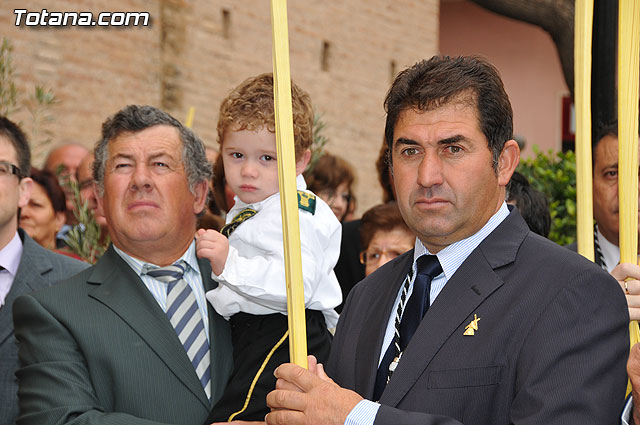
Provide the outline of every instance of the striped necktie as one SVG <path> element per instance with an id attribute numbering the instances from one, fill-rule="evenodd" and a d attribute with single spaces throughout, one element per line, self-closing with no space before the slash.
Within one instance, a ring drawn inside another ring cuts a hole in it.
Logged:
<path id="1" fill-rule="evenodd" d="M 206 335 L 204 325 L 195 296 L 191 288 L 183 277 L 188 266 L 186 262 L 182 260 L 170 266 L 159 268 L 149 265 L 145 265 L 147 275 L 159 281 L 167 284 L 167 298 L 166 303 L 167 309 L 166 313 L 180 340 L 191 362 L 208 398 L 211 398 L 210 381 L 210 356 L 209 345 Z"/>

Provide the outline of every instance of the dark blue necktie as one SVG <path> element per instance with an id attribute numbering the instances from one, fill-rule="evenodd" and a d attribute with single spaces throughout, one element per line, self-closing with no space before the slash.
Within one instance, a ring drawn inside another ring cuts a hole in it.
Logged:
<path id="1" fill-rule="evenodd" d="M 400 350 L 404 351 L 415 332 L 430 305 L 430 292 L 432 279 L 443 271 L 436 255 L 423 255 L 416 260 L 417 270 L 417 274 L 414 282 L 412 295 L 407 303 L 402 317 L 400 335 Z"/>
<path id="2" fill-rule="evenodd" d="M 402 318 L 400 326 L 400 338 L 399 345 L 401 351 L 404 351 L 420 323 L 430 304 L 430 289 L 432 279 L 437 276 L 443 271 L 436 255 L 423 255 L 416 260 L 417 275 L 414 282 L 412 294 L 407 303 L 402 314 Z M 397 350 L 395 342 L 393 340 L 387 350 L 378 368 L 374 390 L 373 400 L 378 401 L 385 387 L 390 376 L 389 367 L 394 358 L 400 354 Z"/>

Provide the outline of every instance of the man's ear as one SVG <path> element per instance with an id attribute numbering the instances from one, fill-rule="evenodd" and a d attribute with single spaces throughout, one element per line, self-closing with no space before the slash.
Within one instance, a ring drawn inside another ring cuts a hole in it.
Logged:
<path id="1" fill-rule="evenodd" d="M 507 185 L 519 162 L 520 156 L 520 150 L 516 140 L 510 140 L 506 142 L 498 159 L 497 171 L 498 181 L 499 185 L 503 187 Z"/>
<path id="2" fill-rule="evenodd" d="M 193 191 L 194 197 L 194 212 L 196 215 L 201 213 L 204 209 L 207 198 L 208 188 L 208 181 L 202 181 L 195 184 Z"/>
<path id="3" fill-rule="evenodd" d="M 96 200 L 98 210 L 101 211 L 102 215 L 104 215 L 103 202 L 103 200 L 104 190 L 102 195 L 101 195 L 99 190 L 98 185 L 95 181 L 93 184 L 93 190 Z"/>
<path id="4" fill-rule="evenodd" d="M 296 175 L 301 175 L 299 174 L 303 173 L 310 161 L 311 157 L 311 153 L 310 149 L 307 149 L 302 155 L 300 159 L 296 163 Z"/>
<path id="5" fill-rule="evenodd" d="M 33 187 L 33 181 L 30 177 L 26 177 L 21 179 L 19 183 L 19 191 L 18 208 L 22 208 L 27 205 L 31 195 Z"/>

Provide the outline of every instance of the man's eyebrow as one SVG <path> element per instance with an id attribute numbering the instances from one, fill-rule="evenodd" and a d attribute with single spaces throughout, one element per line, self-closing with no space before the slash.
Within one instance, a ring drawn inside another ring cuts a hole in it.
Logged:
<path id="1" fill-rule="evenodd" d="M 460 135 L 456 135 L 439 140 L 438 143 L 440 145 L 447 145 L 467 140 L 466 136 Z M 394 144 L 415 145 L 419 145 L 418 142 L 411 139 L 401 137 L 396 140 Z"/>
<path id="2" fill-rule="evenodd" d="M 112 159 L 126 159 L 133 160 L 133 155 L 122 153 L 118 153 L 114 155 Z"/>
<path id="3" fill-rule="evenodd" d="M 410 139 L 402 137 L 400 137 L 395 141 L 394 146 L 398 144 L 411 145 L 419 145 L 419 143 L 417 141 Z"/>
<path id="4" fill-rule="evenodd" d="M 448 137 L 444 139 L 439 140 L 438 143 L 440 145 L 447 145 L 467 140 L 466 136 L 460 135 L 453 135 L 455 136 Z"/>
<path id="5" fill-rule="evenodd" d="M 161 152 L 157 152 L 151 153 L 148 157 L 149 161 L 150 160 L 156 159 L 162 157 L 167 157 L 173 159 L 173 158 L 169 153 L 162 151 Z"/>

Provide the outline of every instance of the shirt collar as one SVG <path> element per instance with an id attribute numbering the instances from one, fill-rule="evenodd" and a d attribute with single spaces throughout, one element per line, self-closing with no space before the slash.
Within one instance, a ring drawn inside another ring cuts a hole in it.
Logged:
<path id="1" fill-rule="evenodd" d="M 509 215 L 509 209 L 504 201 L 499 209 L 487 222 L 480 230 L 473 235 L 464 239 L 453 243 L 446 247 L 436 254 L 441 265 L 447 282 L 467 258 L 480 243 Z M 416 238 L 414 253 L 413 269 L 416 270 L 416 260 L 421 256 L 425 254 L 431 254 L 420 240 Z"/>
<path id="2" fill-rule="evenodd" d="M 143 276 L 143 268 L 145 264 L 151 264 L 157 267 L 161 267 L 154 264 L 143 261 L 127 254 L 114 245 L 113 246 L 115 251 L 139 276 Z M 193 240 L 186 251 L 175 261 L 184 260 L 189 265 L 189 269 L 198 273 L 200 272 L 195 249 L 195 240 Z"/>
<path id="3" fill-rule="evenodd" d="M 23 250 L 23 243 L 17 231 L 14 236 L 7 245 L 0 249 L 0 265 L 13 276 L 15 276 L 19 267 Z"/>
<path id="4" fill-rule="evenodd" d="M 608 240 L 602 234 L 598 227 L 597 232 L 598 243 L 602 252 L 603 258 L 604 256 L 604 261 L 607 266 L 608 271 L 611 272 L 620 261 L 620 252 L 619 247 Z"/>
<path id="5" fill-rule="evenodd" d="M 227 223 L 233 220 L 238 213 L 242 210 L 246 208 L 251 208 L 257 211 L 260 211 L 265 203 L 275 197 L 279 195 L 279 192 L 276 193 L 268 197 L 261 201 L 249 204 L 242 202 L 236 195 L 234 198 L 235 204 L 230 210 L 227 215 Z M 296 184 L 297 190 L 306 190 L 307 187 L 306 182 L 302 174 L 298 174 L 296 178 Z"/>

